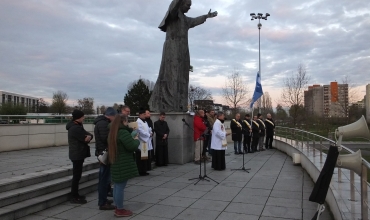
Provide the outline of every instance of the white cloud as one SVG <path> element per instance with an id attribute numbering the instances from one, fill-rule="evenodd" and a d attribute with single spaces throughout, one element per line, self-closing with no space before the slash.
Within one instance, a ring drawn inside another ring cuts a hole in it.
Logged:
<path id="1" fill-rule="evenodd" d="M 170 0 L 100 1 L 79 0 L 73 1 L 42 0 L 36 1 L 8 1 L 0 1 L 0 89 L 45 98 L 51 97 L 54 91 L 61 90 L 67 93 L 72 100 L 90 96 L 95 98 L 97 104 L 111 105 L 115 102 L 122 102 L 128 83 L 141 77 L 156 81 L 160 65 L 165 34 L 157 28 L 167 10 Z M 270 13 L 272 17 L 262 21 L 261 38 L 261 64 L 264 88 L 275 100 L 279 100 L 283 77 L 295 71 L 299 63 L 305 64 L 312 79 L 310 83 L 326 84 L 335 80 L 340 81 L 345 75 L 349 75 L 353 83 L 360 87 L 370 82 L 370 55 L 368 40 L 370 36 L 370 2 L 361 0 L 348 1 L 342 0 L 315 0 L 303 2 L 292 0 L 263 1 L 227 0 L 194 0 L 188 15 L 192 17 L 207 13 L 210 8 L 219 12 L 219 16 L 189 31 L 189 46 L 194 73 L 190 75 L 191 83 L 209 88 L 221 103 L 221 89 L 228 74 L 236 68 L 244 75 L 248 85 L 252 88 L 258 67 L 258 36 L 257 21 L 250 21 L 249 13 Z"/>

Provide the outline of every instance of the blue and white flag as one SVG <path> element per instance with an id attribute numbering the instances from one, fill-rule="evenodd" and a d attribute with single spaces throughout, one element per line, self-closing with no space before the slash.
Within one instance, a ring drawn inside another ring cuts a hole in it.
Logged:
<path id="1" fill-rule="evenodd" d="M 250 106 L 250 108 L 252 108 L 254 103 L 263 95 L 263 92 L 261 82 L 261 77 L 259 72 L 257 72 L 256 83 L 256 85 L 252 100 Z"/>

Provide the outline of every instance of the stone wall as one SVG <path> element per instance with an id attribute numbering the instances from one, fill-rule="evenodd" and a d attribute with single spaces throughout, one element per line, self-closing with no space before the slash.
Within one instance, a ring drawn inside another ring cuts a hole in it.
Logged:
<path id="1" fill-rule="evenodd" d="M 16 125 L 0 125 L 0 152 L 20 150 L 46 147 L 68 145 L 67 131 L 64 124 L 20 124 Z M 94 128 L 94 124 L 84 124 L 84 128 L 89 132 L 93 133 Z"/>

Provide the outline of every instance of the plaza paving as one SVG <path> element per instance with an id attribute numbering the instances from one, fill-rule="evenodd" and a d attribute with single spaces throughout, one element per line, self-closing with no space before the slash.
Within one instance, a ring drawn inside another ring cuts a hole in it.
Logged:
<path id="1" fill-rule="evenodd" d="M 276 150 L 270 150 L 258 153 L 245 155 L 245 168 L 251 168 L 250 173 L 231 169 L 242 167 L 242 155 L 233 155 L 231 146 L 229 146 L 229 156 L 226 156 L 227 167 L 226 171 L 213 171 L 207 163 L 207 175 L 220 183 L 201 181 L 196 185 L 187 179 L 199 177 L 199 166 L 192 163 L 181 165 L 170 165 L 166 167 L 158 167 L 151 171 L 149 176 L 131 179 L 125 191 L 125 208 L 133 211 L 134 215 L 128 219 L 136 220 L 147 219 L 200 219 L 204 220 L 241 219 L 255 220 L 312 219 L 317 205 L 307 200 L 313 188 L 313 182 L 306 172 L 299 166 L 294 166 L 290 157 L 283 153 Z M 67 146 L 5 153 L 0 154 L 1 163 L 0 174 L 3 179 L 9 176 L 22 175 L 27 172 L 36 172 L 70 164 Z M 97 191 L 87 195 L 88 204 L 77 205 L 67 202 L 20 219 L 25 220 L 35 219 L 39 220 L 48 219 L 117 219 L 113 215 L 113 211 L 102 211 L 97 208 Z M 332 219 L 331 215 L 327 209 L 321 219 L 328 220 Z M 93 157 L 88 161 L 94 161 Z"/>

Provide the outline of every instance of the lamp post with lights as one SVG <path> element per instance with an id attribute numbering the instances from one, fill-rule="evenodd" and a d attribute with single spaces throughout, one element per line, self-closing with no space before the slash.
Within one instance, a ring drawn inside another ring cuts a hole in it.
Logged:
<path id="1" fill-rule="evenodd" d="M 259 30 L 259 73 L 262 78 L 261 69 L 261 58 L 260 41 L 260 32 L 262 25 L 260 22 L 261 19 L 267 20 L 267 19 L 270 15 L 271 14 L 267 13 L 264 15 L 261 13 L 257 13 L 257 15 L 254 13 L 250 13 L 251 18 L 252 22 L 254 19 L 258 19 L 258 24 L 257 26 Z M 261 110 L 259 105 L 259 113 L 261 113 Z"/>

